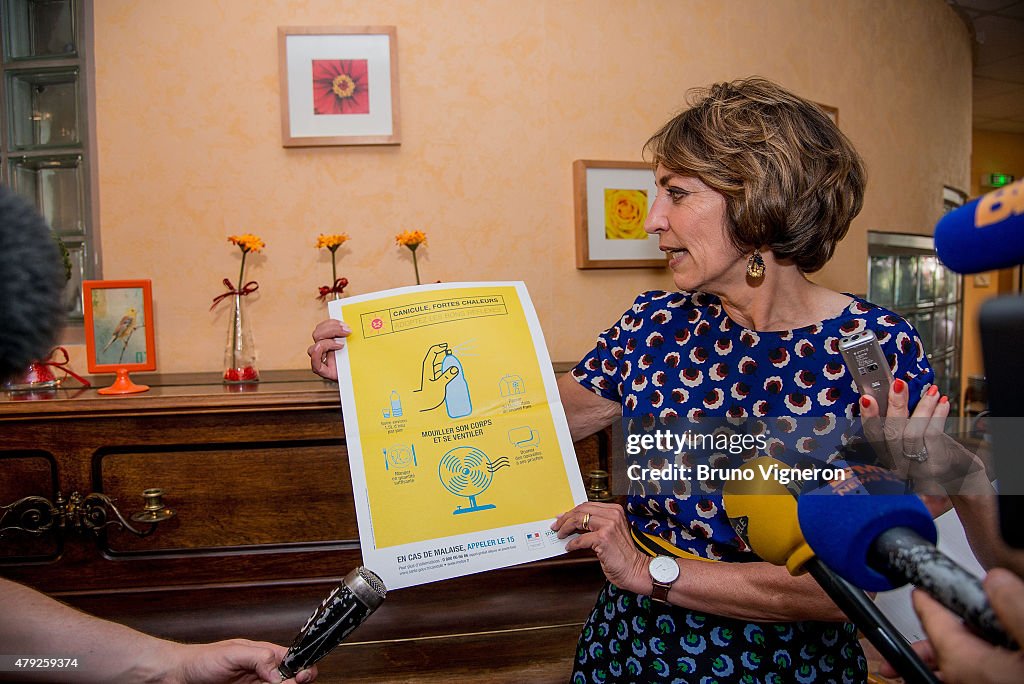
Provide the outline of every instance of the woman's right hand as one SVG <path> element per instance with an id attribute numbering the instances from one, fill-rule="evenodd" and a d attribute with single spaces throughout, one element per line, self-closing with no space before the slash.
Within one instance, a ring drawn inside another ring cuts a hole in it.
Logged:
<path id="1" fill-rule="evenodd" d="M 344 322 L 333 319 L 328 319 L 318 324 L 311 335 L 315 343 L 306 350 L 310 360 L 311 369 L 318 375 L 328 380 L 337 381 L 338 374 L 334 352 L 344 347 L 344 338 L 353 332 Z"/>
<path id="2" fill-rule="evenodd" d="M 878 402 L 868 395 L 861 396 L 861 415 L 865 437 L 875 446 L 881 464 L 891 469 L 901 478 L 912 478 L 919 493 L 943 495 L 968 492 L 947 492 L 941 483 L 959 481 L 966 474 L 984 470 L 984 465 L 978 457 L 944 432 L 944 426 L 950 410 L 948 398 L 940 394 L 935 384 L 926 387 L 912 415 L 908 412 L 909 388 L 903 380 L 895 379 L 889 390 L 887 415 L 880 416 Z"/>

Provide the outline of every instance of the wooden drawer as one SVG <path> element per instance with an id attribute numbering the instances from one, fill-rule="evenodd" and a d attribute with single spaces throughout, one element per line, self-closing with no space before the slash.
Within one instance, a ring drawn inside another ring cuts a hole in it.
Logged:
<path id="1" fill-rule="evenodd" d="M 41 496 L 53 503 L 56 499 L 59 477 L 57 461 L 53 454 L 48 451 L 36 449 L 0 451 L 0 506 L 8 506 L 26 497 Z M 12 530 L 0 535 L 0 558 L 9 562 L 36 563 L 56 560 L 62 550 L 62 540 L 55 535 L 49 534 L 39 537 Z M 37 518 L 23 506 L 0 509 L 0 526 L 20 526 L 31 527 L 45 521 Z"/>
<path id="2" fill-rule="evenodd" d="M 281 440 L 271 442 L 107 447 L 97 450 L 93 460 L 95 489 L 124 502 L 145 488 L 158 485 L 165 491 L 165 503 L 176 510 L 178 517 L 160 525 L 151 537 L 141 538 L 123 534 L 110 535 L 101 548 L 112 556 L 125 553 L 144 554 L 237 548 L 251 546 L 343 541 L 359 543 L 346 448 L 342 440 Z"/>

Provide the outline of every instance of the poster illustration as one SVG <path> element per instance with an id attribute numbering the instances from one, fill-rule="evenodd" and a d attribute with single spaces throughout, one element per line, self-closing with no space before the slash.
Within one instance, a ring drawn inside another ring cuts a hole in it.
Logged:
<path id="1" fill-rule="evenodd" d="M 564 541 L 548 528 L 554 518 L 587 498 L 537 317 L 523 282 L 441 284 L 403 288 L 330 302 L 330 317 L 345 321 L 353 331 L 337 355 L 340 391 L 364 564 L 393 589 L 499 568 L 564 553 Z"/>

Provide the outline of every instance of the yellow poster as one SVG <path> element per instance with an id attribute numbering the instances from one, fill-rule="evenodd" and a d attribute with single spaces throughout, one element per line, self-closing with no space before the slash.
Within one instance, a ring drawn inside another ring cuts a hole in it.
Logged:
<path id="1" fill-rule="evenodd" d="M 587 499 L 537 317 L 523 282 L 444 284 L 410 287 L 330 302 L 331 317 L 345 321 L 353 331 L 338 355 L 339 382 L 364 564 L 382 577 L 392 589 L 498 568 L 564 553 L 565 542 L 547 528 L 556 516 Z"/>

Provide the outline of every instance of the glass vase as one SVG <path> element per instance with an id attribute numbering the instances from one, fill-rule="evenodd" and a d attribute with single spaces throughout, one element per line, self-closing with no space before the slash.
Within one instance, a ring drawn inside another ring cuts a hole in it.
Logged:
<path id="1" fill-rule="evenodd" d="M 31 363 L 21 375 L 4 383 L 3 389 L 10 391 L 31 391 L 58 387 L 58 382 L 55 376 L 48 366 L 40 361 Z"/>
<path id="2" fill-rule="evenodd" d="M 260 379 L 256 364 L 256 354 L 247 307 L 246 297 L 235 293 L 232 298 L 232 303 L 226 345 L 223 379 L 225 383 L 245 383 L 256 382 Z"/>

